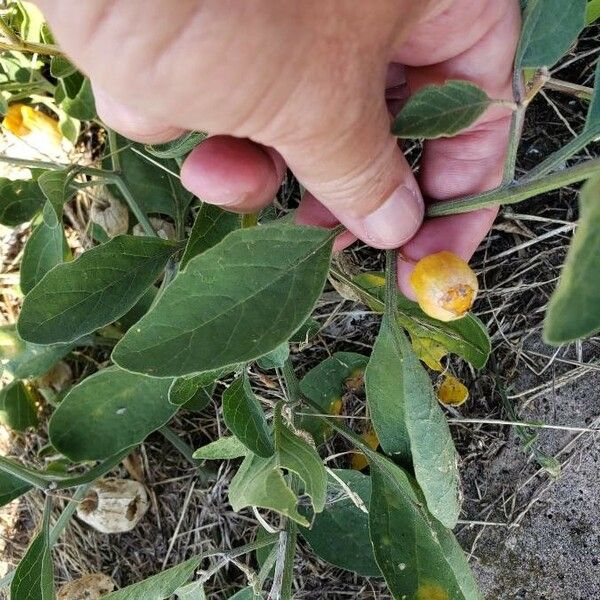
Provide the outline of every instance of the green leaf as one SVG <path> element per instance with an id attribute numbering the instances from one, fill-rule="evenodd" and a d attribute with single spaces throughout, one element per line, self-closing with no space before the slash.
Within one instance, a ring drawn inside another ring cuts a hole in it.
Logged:
<path id="1" fill-rule="evenodd" d="M 228 460 L 246 456 L 249 452 L 246 446 L 235 436 L 224 436 L 196 450 L 193 454 L 193 458 L 205 460 Z"/>
<path id="2" fill-rule="evenodd" d="M 600 238 L 597 231 L 600 226 L 600 175 L 586 182 L 580 194 L 580 219 L 564 264 L 559 283 L 549 303 L 544 325 L 544 338 L 547 343 L 558 345 L 586 337 L 600 330 Z"/>
<path id="3" fill-rule="evenodd" d="M 209 372 L 217 375 L 213 378 L 212 376 L 206 377 L 204 373 L 198 376 L 182 377 L 173 380 L 168 392 L 169 402 L 175 405 L 180 406 L 191 400 L 197 393 L 199 389 L 211 387 L 218 377 L 218 372 Z"/>
<path id="4" fill-rule="evenodd" d="M 277 463 L 280 467 L 297 474 L 304 484 L 304 491 L 311 499 L 314 512 L 318 513 L 322 512 L 325 506 L 327 486 L 327 476 L 325 468 L 321 459 L 315 448 L 308 443 L 293 431 L 283 421 L 280 408 L 275 411 L 274 429 L 275 433 L 275 447 Z"/>
<path id="5" fill-rule="evenodd" d="M 193 396 L 181 406 L 183 410 L 198 412 L 202 411 L 211 403 L 216 386 L 216 381 L 206 386 L 197 388 L 197 389 Z"/>
<path id="6" fill-rule="evenodd" d="M 288 342 L 284 342 L 272 351 L 257 359 L 257 364 L 261 369 L 268 370 L 282 368 L 289 356 L 290 351 Z"/>
<path id="7" fill-rule="evenodd" d="M 469 314 L 460 319 L 446 323 L 441 322 L 426 315 L 415 302 L 410 301 L 399 293 L 398 299 L 399 321 L 400 325 L 418 337 L 431 339 L 441 344 L 450 352 L 456 354 L 477 368 L 484 368 L 491 352 L 491 343 L 486 328 L 476 316 Z M 364 273 L 353 278 L 353 283 L 358 286 L 357 291 L 365 303 L 377 312 L 384 313 L 384 295 L 385 281 L 383 276 L 378 273 Z"/>
<path id="8" fill-rule="evenodd" d="M 320 406 L 323 413 L 328 414 L 337 411 L 346 390 L 346 381 L 357 379 L 362 379 L 368 359 L 365 355 L 349 352 L 337 352 L 309 371 L 300 382 L 300 389 L 302 394 Z M 298 421 L 298 427 L 310 433 L 315 441 L 319 445 L 331 436 L 331 429 L 318 418 L 306 415 L 302 415 Z"/>
<path id="9" fill-rule="evenodd" d="M 185 269 L 176 276 L 152 310 L 120 340 L 113 352 L 113 360 L 126 369 L 159 377 L 184 375 L 250 361 L 274 349 L 299 328 L 309 315 L 323 288 L 328 270 L 332 245 L 332 233 L 326 230 L 283 223 L 238 230 L 230 234 L 220 243 L 190 261 Z"/>
<path id="10" fill-rule="evenodd" d="M 301 528 L 300 532 L 315 554 L 324 560 L 338 567 L 369 577 L 381 577 L 371 546 L 365 543 L 369 536 L 368 521 L 368 513 L 358 508 L 347 492 L 336 479 L 330 477 L 328 483 L 328 501 L 324 511 L 316 515 L 310 528 Z M 371 491 L 370 477 L 354 470 L 334 470 L 334 472 L 364 504 L 365 508 L 369 507 Z"/>
<path id="11" fill-rule="evenodd" d="M 214 205 L 203 203 L 196 217 L 183 255 L 181 261 L 181 269 L 185 268 L 190 259 L 200 254 L 219 243 L 226 235 L 240 228 L 241 222 L 240 215 L 225 211 Z"/>
<path id="12" fill-rule="evenodd" d="M 235 512 L 249 506 L 273 510 L 304 526 L 309 524 L 306 518 L 297 511 L 297 497 L 286 483 L 281 470 L 277 467 L 276 456 L 266 459 L 249 453 L 245 458 L 230 484 L 228 494 L 230 504 Z"/>
<path id="13" fill-rule="evenodd" d="M 451 531 L 445 528 L 428 513 L 416 486 L 401 469 L 389 461 L 379 458 L 371 462 L 372 489 L 369 516 L 370 536 L 377 562 L 394 598 L 429 599 L 477 600 L 481 598 L 469 569 L 467 560 Z M 376 457 L 375 453 L 370 453 L 370 458 Z"/>
<path id="14" fill-rule="evenodd" d="M 194 557 L 148 578 L 144 580 L 108 594 L 102 597 L 102 600 L 165 600 L 170 597 L 186 584 L 200 564 L 201 560 L 199 557 Z"/>
<path id="15" fill-rule="evenodd" d="M 148 435 L 168 422 L 178 409 L 168 402 L 168 390 L 172 380 L 154 379 L 123 371 L 115 367 L 109 367 L 87 378 L 69 391 L 50 419 L 49 434 L 52 445 L 60 452 L 73 461 L 101 460 L 142 442 Z"/>
<path id="16" fill-rule="evenodd" d="M 590 25 L 600 18 L 600 0 L 590 0 L 587 5 L 586 14 L 586 25 Z"/>
<path id="17" fill-rule="evenodd" d="M 517 69 L 528 68 L 551 67 L 567 52 L 584 27 L 587 4 L 587 0 L 570 0 L 566 2 L 562 0 L 530 0 L 525 13 L 523 26 L 515 63 Z"/>
<path id="18" fill-rule="evenodd" d="M 206 600 L 206 597 L 202 583 L 199 581 L 195 581 L 184 586 L 174 591 L 174 593 L 178 600 Z"/>
<path id="19" fill-rule="evenodd" d="M 179 158 L 183 157 L 200 144 L 207 136 L 205 132 L 191 131 L 174 140 L 163 144 L 153 145 L 146 145 L 145 148 L 148 153 L 158 158 L 168 159 Z"/>
<path id="20" fill-rule="evenodd" d="M 247 587 L 239 591 L 229 598 L 229 600 L 261 600 L 262 597 L 260 595 L 256 595 L 252 587 Z"/>
<path id="21" fill-rule="evenodd" d="M 292 343 L 301 344 L 306 344 L 317 335 L 321 328 L 320 324 L 316 319 L 309 317 L 297 331 L 291 336 L 289 341 Z"/>
<path id="22" fill-rule="evenodd" d="M 596 66 L 595 75 L 595 85 L 593 94 L 589 105 L 585 127 L 585 131 L 599 132 L 597 133 L 600 134 L 600 62 L 598 62 Z"/>
<path id="23" fill-rule="evenodd" d="M 15 325 L 0 326 L 0 353 L 1 363 L 5 370 L 16 379 L 29 379 L 39 377 L 45 374 L 58 362 L 69 353 L 73 346 L 72 344 L 65 344 L 46 346 L 32 344 L 21 339 L 17 333 Z"/>
<path id="24" fill-rule="evenodd" d="M 43 211 L 44 219 L 32 232 L 25 246 L 20 267 L 20 287 L 24 294 L 28 294 L 43 278 L 51 269 L 65 261 L 70 255 L 70 250 L 61 223 L 56 220 L 56 216 L 50 202 L 47 202 Z M 49 225 L 46 219 L 54 221 L 54 225 Z"/>
<path id="25" fill-rule="evenodd" d="M 38 422 L 37 411 L 34 398 L 31 393 L 21 381 L 15 381 L 0 389 L 0 422 L 15 431 L 24 431 L 29 427 L 35 427 Z"/>
<path id="26" fill-rule="evenodd" d="M 13 227 L 30 220 L 41 210 L 46 200 L 41 190 L 36 181 L 32 180 L 12 180 L 5 178 L 0 178 L 0 224 Z"/>
<path id="27" fill-rule="evenodd" d="M 81 126 L 80 121 L 69 116 L 62 110 L 58 109 L 59 123 L 59 128 L 62 135 L 74 145 L 76 144 L 80 134 Z"/>
<path id="28" fill-rule="evenodd" d="M 419 138 L 432 139 L 452 136 L 473 124 L 493 102 L 481 88 L 469 82 L 457 80 L 450 80 L 441 85 L 427 85 L 411 96 L 395 119 L 392 126 L 392 133 L 398 137 L 407 138 Z"/>
<path id="29" fill-rule="evenodd" d="M 170 257 L 179 247 L 177 243 L 157 238 L 130 236 L 118 236 L 110 241 L 85 252 L 75 261 L 59 265 L 53 269 L 33 288 L 24 301 L 18 324 L 19 332 L 22 338 L 33 343 L 48 344 L 74 341 L 80 337 L 112 322 L 133 307 L 158 277 Z"/>
<path id="30" fill-rule="evenodd" d="M 64 78 L 76 72 L 77 70 L 75 66 L 66 58 L 63 56 L 53 56 L 51 60 L 50 67 L 50 72 L 52 76 L 58 79 L 60 78 Z"/>
<path id="31" fill-rule="evenodd" d="M 68 76 L 60 79 L 57 88 L 55 95 L 55 100 L 58 106 L 68 115 L 73 118 L 80 120 L 93 120 L 96 116 L 96 110 L 94 98 L 90 80 L 76 72 Z"/>
<path id="32" fill-rule="evenodd" d="M 245 374 L 233 382 L 223 394 L 223 418 L 229 430 L 249 449 L 260 457 L 267 458 L 274 454 L 274 448 L 270 429 L 267 423 L 260 403 L 252 391 L 247 374 Z"/>
<path id="33" fill-rule="evenodd" d="M 42 192 L 48 201 L 52 210 L 44 210 L 43 215 L 45 224 L 51 227 L 56 227 L 60 222 L 62 217 L 64 204 L 69 199 L 68 186 L 72 176 L 72 172 L 69 168 L 64 170 L 48 171 L 43 172 L 37 179 L 38 184 Z"/>
<path id="34" fill-rule="evenodd" d="M 11 600 L 55 600 L 52 559 L 49 535 L 50 503 L 47 501 L 40 530 L 35 536 L 29 546 L 24 557 L 16 568 L 10 589 Z"/>
<path id="35" fill-rule="evenodd" d="M 0 508 L 13 500 L 28 492 L 32 487 L 30 484 L 26 483 L 12 475 L 0 471 Z"/>
<path id="36" fill-rule="evenodd" d="M 183 187 L 178 177 L 179 169 L 177 161 L 148 156 L 143 145 L 134 143 L 118 135 L 115 149 L 118 153 L 122 179 L 137 203 L 146 214 L 156 214 L 169 216 L 176 222 L 182 223 L 190 203 L 194 196 Z M 117 197 L 122 198 L 120 192 L 111 186 L 111 190 Z"/>
<path id="37" fill-rule="evenodd" d="M 455 526 L 460 512 L 457 455 L 446 419 L 440 406 L 428 375 L 415 354 L 410 343 L 398 325 L 390 324 L 385 315 L 365 374 L 367 398 L 372 423 L 382 447 L 386 453 L 398 457 L 407 465 L 412 461 L 416 478 L 423 491 L 430 512 L 445 525 L 451 528 Z"/>

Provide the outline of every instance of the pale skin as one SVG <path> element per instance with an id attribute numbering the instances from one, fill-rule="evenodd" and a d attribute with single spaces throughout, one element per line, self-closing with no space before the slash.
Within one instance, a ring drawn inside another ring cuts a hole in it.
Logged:
<path id="1" fill-rule="evenodd" d="M 500 184 L 508 143 L 510 112 L 507 108 L 492 107 L 471 128 L 454 137 L 427 142 L 417 180 L 389 131 L 390 111 L 398 110 L 398 99 L 430 83 L 441 83 L 448 79 L 467 79 L 484 88 L 493 99 L 511 99 L 512 64 L 520 28 L 519 0 L 176 0 L 37 0 L 62 47 L 93 81 L 99 115 L 109 126 L 132 139 L 150 143 L 166 142 L 189 130 L 207 130 L 212 136 L 189 155 L 182 169 L 182 183 L 205 201 L 236 212 L 254 212 L 272 201 L 288 165 L 307 190 L 296 217 L 299 222 L 330 227 L 340 222 L 349 230 L 335 242 L 338 250 L 358 237 L 375 248 L 400 248 L 399 281 L 403 292 L 413 298 L 408 278 L 417 259 L 445 249 L 469 259 L 491 226 L 497 211 L 488 209 L 423 222 L 424 204 L 484 191 Z"/>

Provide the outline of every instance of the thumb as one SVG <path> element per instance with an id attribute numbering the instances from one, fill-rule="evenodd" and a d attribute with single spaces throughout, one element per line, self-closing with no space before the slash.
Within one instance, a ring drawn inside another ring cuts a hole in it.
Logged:
<path id="1" fill-rule="evenodd" d="M 407 162 L 390 130 L 390 119 L 382 92 L 381 100 L 355 111 L 355 117 L 336 127 L 325 127 L 308 142 L 294 143 L 277 147 L 291 169 L 307 190 L 355 235 L 369 245 L 384 249 L 397 248 L 414 236 L 422 223 L 424 212 L 424 203 L 417 183 Z"/>

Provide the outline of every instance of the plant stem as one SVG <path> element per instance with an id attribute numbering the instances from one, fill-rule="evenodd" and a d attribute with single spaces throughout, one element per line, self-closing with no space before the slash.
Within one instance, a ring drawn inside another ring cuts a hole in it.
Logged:
<path id="1" fill-rule="evenodd" d="M 279 537 L 275 570 L 272 587 L 269 596 L 269 600 L 292 600 L 293 571 L 294 559 L 296 551 L 297 527 L 295 523 L 289 519 L 286 519 L 286 528 L 279 533 Z"/>
<path id="2" fill-rule="evenodd" d="M 92 482 L 112 469 L 116 466 L 131 452 L 131 448 L 129 448 L 103 460 L 83 474 L 66 478 L 67 479 L 59 479 L 51 482 L 50 489 L 59 490 L 82 486 Z"/>
<path id="3" fill-rule="evenodd" d="M 106 179 L 110 181 L 117 187 L 127 203 L 130 209 L 142 227 L 145 233 L 149 236 L 158 237 L 148 218 L 139 205 L 131 193 L 121 177 L 117 175 L 113 175 Z"/>
<path id="4" fill-rule="evenodd" d="M 553 78 L 549 78 L 545 83 L 544 87 L 551 90 L 561 92 L 589 102 L 592 98 L 595 90 L 592 88 L 560 80 Z"/>
<path id="5" fill-rule="evenodd" d="M 0 163 L 5 163 L 20 167 L 31 169 L 61 170 L 70 168 L 75 169 L 79 173 L 93 177 L 105 177 L 114 175 L 112 172 L 100 169 L 88 167 L 84 167 L 74 164 L 35 160 L 16 158 L 0 155 Z"/>
<path id="6" fill-rule="evenodd" d="M 428 218 L 468 212 L 485 207 L 493 207 L 499 205 L 513 204 L 587 179 L 600 172 L 600 159 L 594 159 L 581 164 L 550 175 L 542 179 L 519 181 L 482 194 L 445 202 L 436 203 L 429 206 L 427 213 Z"/>
<path id="7" fill-rule="evenodd" d="M 50 545 L 53 546 L 58 540 L 75 512 L 78 505 L 85 497 L 92 483 L 87 483 L 78 487 L 66 506 L 61 513 L 50 533 L 49 538 Z"/>
<path id="8" fill-rule="evenodd" d="M 540 178 L 552 171 L 563 166 L 566 161 L 583 149 L 600 135 L 600 131 L 592 129 L 585 129 L 578 136 L 574 138 L 564 146 L 552 154 L 521 178 L 520 182 L 532 181 Z"/>
<path id="9" fill-rule="evenodd" d="M 301 394 L 299 385 L 299 381 L 295 373 L 293 366 L 289 357 L 288 357 L 284 363 L 282 370 L 282 374 L 286 385 L 289 402 L 294 403 L 301 399 Z"/>
<path id="10" fill-rule="evenodd" d="M 159 433 L 177 449 L 191 464 L 197 467 L 203 461 L 192 458 L 194 450 L 182 439 L 177 434 L 173 429 L 167 426 L 164 426 L 159 429 Z"/>
<path id="11" fill-rule="evenodd" d="M 64 56 L 64 54 L 57 45 L 41 44 L 19 40 L 19 44 L 10 42 L 4 40 L 0 40 L 0 51 L 11 51 L 29 53 L 35 53 L 50 56 Z"/>
<path id="12" fill-rule="evenodd" d="M 48 490 L 51 486 L 49 480 L 41 474 L 3 456 L 0 456 L 0 471 L 11 475 L 20 480 L 42 490 Z"/>
<path id="13" fill-rule="evenodd" d="M 386 250 L 385 277 L 385 314 L 390 324 L 397 322 L 398 312 L 398 283 L 397 279 L 398 257 L 396 250 Z"/>

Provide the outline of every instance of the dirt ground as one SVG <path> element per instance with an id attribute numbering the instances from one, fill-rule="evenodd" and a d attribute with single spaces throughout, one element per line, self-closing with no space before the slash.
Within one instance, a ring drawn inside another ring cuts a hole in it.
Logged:
<path id="1" fill-rule="evenodd" d="M 448 414 L 461 459 L 465 508 L 456 532 L 472 563 L 486 600 L 594 600 L 600 597 L 600 480 L 598 474 L 600 415 L 600 336 L 556 350 L 541 343 L 541 325 L 545 306 L 555 286 L 577 216 L 576 190 L 567 189 L 502 210 L 493 230 L 473 259 L 483 289 L 475 311 L 490 328 L 495 354 L 481 374 L 453 358 L 450 369 L 470 386 L 470 402 Z M 253 539 L 257 523 L 251 511 L 234 514 L 227 502 L 227 485 L 233 469 L 227 462 L 203 474 L 183 459 L 160 434 L 153 434 L 139 450 L 137 472 L 150 491 L 151 508 L 134 532 L 110 537 L 93 531 L 74 519 L 54 551 L 56 581 L 65 581 L 95 570 L 109 574 L 123 587 L 205 549 L 236 546 Z M 380 319 L 361 305 L 345 300 L 329 289 L 316 310 L 323 329 L 313 345 L 293 355 L 299 375 L 337 349 L 369 353 Z M 539 96 L 530 108 L 518 168 L 522 172 L 570 139 L 583 125 L 586 104 L 567 95 L 550 91 Z M 374 599 L 391 598 L 380 581 L 362 578 L 317 561 L 302 546 L 297 559 L 296 598 L 319 600 L 355 598 Z M 4 510 L 0 516 L 5 569 L 13 567 L 22 555 L 41 512 L 42 498 L 32 493 Z M 589 87 L 599 50 L 598 28 L 591 27 L 553 76 Z M 215 438 L 220 429 L 218 401 L 200 415 L 189 413 L 177 418 L 173 428 L 193 448 Z M 209 581 L 209 598 L 226 598 L 246 581 L 242 568 L 256 564 L 250 557 L 243 564 L 227 564 Z M 47 439 L 43 426 L 37 434 L 8 441 L 10 454 L 32 462 Z M 347 252 L 349 260 L 364 271 L 381 266 L 381 255 L 359 247 Z M 4 261 L 0 282 L 4 295 L 16 283 L 13 257 Z M 252 378 L 264 395 L 276 394 L 277 382 L 256 371 Z M 20 249 L 24 231 L 3 234 L 3 243 Z M 298 189 L 292 182 L 282 192 L 282 199 L 294 198 Z M 519 428 L 508 423 L 528 421 L 544 427 Z M 595 144 L 580 156 L 600 154 L 600 144 Z M 82 213 L 80 205 L 66 216 L 75 222 Z M 327 450 L 332 454 L 346 449 L 337 441 Z M 2 306 L 3 319 L 10 320 L 10 306 Z M 344 456 L 329 466 L 348 466 Z M 202 567 L 208 572 L 217 562 L 208 560 Z M 417 161 L 419 150 L 415 146 L 409 156 Z M 64 501 L 57 498 L 57 513 Z"/>

